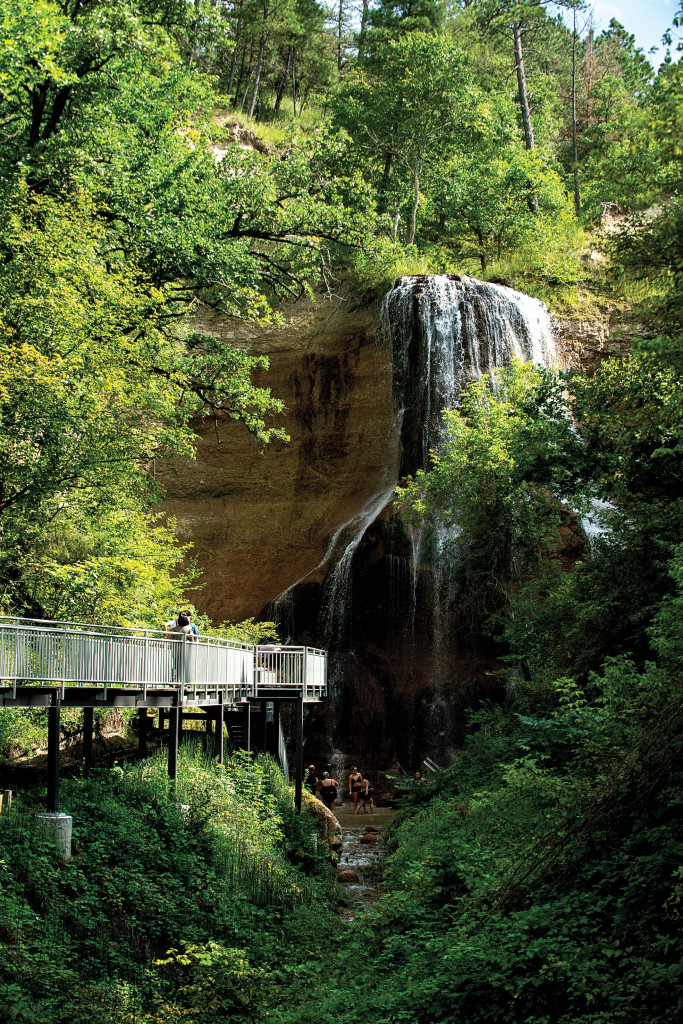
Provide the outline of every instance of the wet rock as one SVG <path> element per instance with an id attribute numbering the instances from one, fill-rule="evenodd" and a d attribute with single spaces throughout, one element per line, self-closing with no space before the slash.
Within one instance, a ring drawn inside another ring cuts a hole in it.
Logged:
<path id="1" fill-rule="evenodd" d="M 360 308 L 320 297 L 316 305 L 302 300 L 284 311 L 284 321 L 255 332 L 201 305 L 190 323 L 192 330 L 247 348 L 251 354 L 268 356 L 269 371 L 255 374 L 255 383 L 268 387 L 286 406 L 287 414 L 268 421 L 287 430 L 291 443 L 274 442 L 264 447 L 239 424 L 228 418 L 194 424 L 201 439 L 196 457 L 157 461 L 157 476 L 166 489 L 165 511 L 176 517 L 183 535 L 193 542 L 203 571 L 203 585 L 195 600 L 215 621 L 240 620 L 255 614 L 294 582 L 308 576 L 318 582 L 322 575 L 318 567 L 331 533 L 354 515 L 375 492 L 377 477 L 386 461 L 388 440 L 394 425 L 391 345 L 379 336 L 375 306 Z"/>
<path id="2" fill-rule="evenodd" d="M 304 807 L 314 816 L 331 852 L 337 854 L 341 851 L 343 840 L 343 834 L 340 824 L 332 812 L 308 792 L 304 791 L 302 794 Z"/>
<path id="3" fill-rule="evenodd" d="M 342 870 L 338 870 L 338 881 L 343 884 L 355 883 L 359 883 L 359 876 L 355 871 L 348 869 L 344 869 Z"/>
<path id="4" fill-rule="evenodd" d="M 360 843 L 365 844 L 369 844 L 373 845 L 377 843 L 378 836 L 374 834 L 364 834 L 360 839 Z"/>

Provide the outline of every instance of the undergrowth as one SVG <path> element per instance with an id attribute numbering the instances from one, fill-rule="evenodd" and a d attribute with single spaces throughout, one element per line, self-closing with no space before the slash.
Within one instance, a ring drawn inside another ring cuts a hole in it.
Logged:
<path id="1" fill-rule="evenodd" d="M 115 1024 L 200 1020 L 225 1021 L 253 1019 L 278 984 L 292 982 L 303 953 L 336 930 L 331 908 L 330 868 L 312 818 L 295 815 L 290 791 L 271 759 L 236 753 L 224 767 L 206 759 L 198 747 L 183 746 L 180 751 L 177 792 L 172 795 L 162 753 L 133 766 L 103 770 L 62 784 L 62 809 L 74 817 L 73 860 L 63 865 L 35 819 L 41 795 L 29 793 L 17 798 L 12 814 L 0 818 L 0 1020 L 19 1024 Z"/>

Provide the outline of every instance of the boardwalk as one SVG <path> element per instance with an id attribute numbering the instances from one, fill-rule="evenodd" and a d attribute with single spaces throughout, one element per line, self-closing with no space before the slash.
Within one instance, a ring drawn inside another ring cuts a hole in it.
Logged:
<path id="1" fill-rule="evenodd" d="M 92 748 L 93 708 L 125 707 L 138 709 L 138 733 L 143 753 L 148 724 L 147 709 L 160 709 L 160 723 L 168 722 L 169 774 L 174 781 L 177 773 L 177 749 L 183 718 L 201 716 L 215 736 L 216 755 L 222 763 L 226 716 L 239 720 L 235 728 L 247 750 L 252 746 L 252 713 L 258 709 L 262 746 L 284 760 L 284 746 L 279 719 L 280 704 L 285 701 L 295 704 L 296 740 L 296 803 L 300 808 L 301 794 L 304 704 L 323 701 L 327 691 L 327 652 L 310 647 L 269 645 L 255 646 L 201 635 L 194 643 L 184 636 L 170 638 L 160 631 L 66 622 L 0 617 L 0 708 L 11 706 L 48 708 L 48 810 L 59 811 L 58 763 L 61 707 L 84 708 L 84 757 L 88 769 Z"/>

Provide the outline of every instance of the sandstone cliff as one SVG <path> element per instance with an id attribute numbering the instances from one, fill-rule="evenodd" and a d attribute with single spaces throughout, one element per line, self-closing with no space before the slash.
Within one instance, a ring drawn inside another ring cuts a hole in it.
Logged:
<path id="1" fill-rule="evenodd" d="M 393 421 L 391 353 L 378 337 L 375 305 L 358 308 L 339 300 L 322 300 L 314 308 L 307 304 L 294 305 L 283 324 L 255 334 L 247 340 L 252 352 L 269 356 L 270 368 L 262 380 L 286 406 L 284 421 L 292 442 L 262 446 L 239 425 L 231 422 L 201 424 L 196 460 L 178 459 L 157 466 L 157 476 L 167 491 L 166 511 L 177 518 L 181 537 L 192 540 L 205 580 L 194 602 L 215 620 L 238 620 L 257 614 L 284 589 L 314 570 L 323 557 L 327 538 L 370 497 L 387 459 L 387 441 Z M 232 323 L 203 310 L 196 328 L 234 342 L 244 341 Z"/>

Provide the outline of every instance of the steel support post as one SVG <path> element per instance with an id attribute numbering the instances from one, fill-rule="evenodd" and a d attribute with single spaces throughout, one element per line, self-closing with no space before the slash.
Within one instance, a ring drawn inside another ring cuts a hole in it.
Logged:
<path id="1" fill-rule="evenodd" d="M 248 702 L 246 712 L 246 726 L 245 730 L 246 750 L 251 752 L 251 704 Z"/>
<path id="2" fill-rule="evenodd" d="M 147 737 L 149 724 L 147 708 L 138 708 L 138 755 L 141 759 L 145 757 L 147 753 Z"/>
<path id="3" fill-rule="evenodd" d="M 47 790 L 47 811 L 54 813 L 59 813 L 59 757 L 60 735 L 61 702 L 56 691 L 53 696 L 53 703 L 48 709 L 48 756 L 47 765 L 48 769 Z"/>
<path id="4" fill-rule="evenodd" d="M 219 764 L 224 764 L 224 706 L 221 700 L 216 708 L 215 717 L 215 756 L 217 757 Z"/>
<path id="5" fill-rule="evenodd" d="M 279 745 L 280 701 L 273 701 L 273 720 L 270 726 L 270 736 L 269 751 L 273 757 L 277 760 Z"/>
<path id="6" fill-rule="evenodd" d="M 296 734 L 295 773 L 295 805 L 296 809 L 300 814 L 302 805 L 303 769 L 303 719 L 304 703 L 303 698 L 295 700 Z"/>
<path id="7" fill-rule="evenodd" d="M 83 747 L 84 769 L 84 776 L 89 776 L 92 765 L 93 737 L 94 708 L 85 706 L 83 710 Z"/>
<path id="8" fill-rule="evenodd" d="M 168 712 L 169 721 L 168 762 L 168 773 L 172 783 L 172 790 L 175 791 L 177 776 L 178 752 L 179 726 L 180 713 L 178 705 L 176 703 Z"/>

